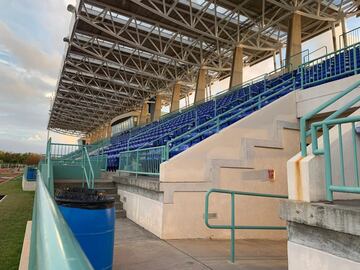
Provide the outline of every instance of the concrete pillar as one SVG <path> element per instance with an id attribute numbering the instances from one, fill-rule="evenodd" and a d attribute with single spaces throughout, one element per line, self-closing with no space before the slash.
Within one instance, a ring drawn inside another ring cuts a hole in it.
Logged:
<path id="1" fill-rule="evenodd" d="M 294 13 L 290 19 L 289 22 L 287 41 L 286 56 L 286 64 L 290 69 L 294 69 L 298 67 L 302 62 L 302 58 L 301 53 L 302 49 L 301 42 L 301 15 Z"/>
<path id="2" fill-rule="evenodd" d="M 148 103 L 145 101 L 142 108 L 140 115 L 139 121 L 139 125 L 142 125 L 147 123 L 148 113 Z"/>
<path id="3" fill-rule="evenodd" d="M 346 31 L 346 26 L 345 17 L 342 13 L 341 19 L 341 23 L 342 37 L 343 44 L 342 44 L 343 46 L 341 47 L 341 43 L 340 45 L 340 49 L 341 48 L 344 48 L 348 46 Z"/>
<path id="4" fill-rule="evenodd" d="M 171 99 L 170 112 L 173 112 L 179 110 L 180 102 L 181 85 L 177 83 L 176 83 L 173 88 L 172 98 Z"/>
<path id="5" fill-rule="evenodd" d="M 152 121 L 156 121 L 160 119 L 161 114 L 162 102 L 162 97 L 161 95 L 157 95 L 155 101 L 154 109 L 152 113 L 151 118 Z"/>
<path id="6" fill-rule="evenodd" d="M 196 103 L 205 99 L 206 88 L 206 84 L 207 70 L 202 68 L 201 67 L 198 73 L 197 83 L 196 85 L 195 98 L 194 102 Z"/>
<path id="7" fill-rule="evenodd" d="M 104 138 L 110 138 L 111 136 L 112 128 L 111 127 L 111 123 L 108 123 L 106 126 L 106 137 Z"/>
<path id="8" fill-rule="evenodd" d="M 333 50 L 336 51 L 337 51 L 337 43 L 336 34 L 335 23 L 332 23 L 331 30 L 332 30 L 332 34 Z"/>
<path id="9" fill-rule="evenodd" d="M 244 67 L 243 58 L 243 49 L 241 46 L 237 46 L 234 48 L 232 65 L 231 72 L 230 83 L 229 88 L 239 85 L 243 83 L 243 65 Z"/>
<path id="10" fill-rule="evenodd" d="M 274 70 L 276 70 L 276 51 L 274 51 L 273 54 L 273 60 Z"/>

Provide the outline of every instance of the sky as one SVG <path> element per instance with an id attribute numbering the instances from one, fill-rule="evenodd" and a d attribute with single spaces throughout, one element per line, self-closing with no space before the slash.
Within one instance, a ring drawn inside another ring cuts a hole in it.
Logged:
<path id="1" fill-rule="evenodd" d="M 45 153 L 47 134 L 46 130 L 49 114 L 50 98 L 55 92 L 64 52 L 64 46 L 63 37 L 68 36 L 71 14 L 66 9 L 67 4 L 75 4 L 75 0 L 13 0 L 8 1 L 2 0 L 0 4 L 0 150 L 19 152 L 28 152 Z M 265 62 L 244 70 L 244 81 L 249 80 L 273 69 L 273 60 L 269 59 Z M 329 45 L 330 33 L 327 33 L 315 40 L 303 44 L 303 49 L 308 48 L 312 50 L 324 45 Z M 78 138 L 53 133 L 49 133 L 54 142 L 70 143 L 76 143 Z M 229 83 L 228 79 L 215 83 L 212 87 L 212 94 L 228 88 Z M 352 19 L 348 23 L 348 30 L 360 25 L 359 20 Z"/>
<path id="2" fill-rule="evenodd" d="M 63 37 L 68 35 L 71 14 L 65 8 L 70 3 L 74 4 L 76 0 L 22 0 L 20 1 L 0 1 L 0 150 L 19 152 L 30 152 L 44 153 L 46 145 L 48 113 L 50 102 L 49 97 L 55 92 L 59 71 L 61 66 L 64 49 Z M 77 138 L 54 134 L 50 134 L 55 141 L 68 142 L 74 142 Z"/>

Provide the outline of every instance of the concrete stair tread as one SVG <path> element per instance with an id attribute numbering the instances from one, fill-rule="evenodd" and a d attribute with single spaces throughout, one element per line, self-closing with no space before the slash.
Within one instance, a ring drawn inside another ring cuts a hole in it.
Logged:
<path id="1" fill-rule="evenodd" d="M 159 178 L 149 177 L 137 177 L 139 178 L 132 177 L 118 176 L 114 176 L 113 179 L 116 184 L 124 185 L 128 186 L 132 186 L 136 187 L 153 191 L 160 191 L 160 183 Z"/>
<path id="2" fill-rule="evenodd" d="M 115 210 L 116 219 L 117 218 L 126 218 L 126 211 L 123 209 L 119 209 Z"/>

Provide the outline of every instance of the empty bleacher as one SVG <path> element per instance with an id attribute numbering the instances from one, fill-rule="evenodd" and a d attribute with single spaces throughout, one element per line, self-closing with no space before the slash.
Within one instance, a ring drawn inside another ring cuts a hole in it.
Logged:
<path id="1" fill-rule="evenodd" d="M 234 88 L 205 102 L 192 106 L 182 111 L 179 111 L 150 124 L 130 130 L 112 137 L 109 146 L 105 151 L 108 157 L 107 170 L 117 170 L 119 165 L 119 156 L 121 152 L 164 146 L 168 147 L 166 159 L 174 156 L 215 133 L 294 90 L 307 88 L 356 74 L 360 69 L 360 43 L 353 45 L 303 64 L 296 69 L 285 72 L 285 68 L 280 72 L 268 75 L 264 79 L 250 82 Z"/>

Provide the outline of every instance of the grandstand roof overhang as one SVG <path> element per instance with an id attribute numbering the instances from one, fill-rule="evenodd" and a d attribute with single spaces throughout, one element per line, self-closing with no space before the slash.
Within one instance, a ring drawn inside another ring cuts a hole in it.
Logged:
<path id="1" fill-rule="evenodd" d="M 357 1 L 343 0 L 324 1 L 320 0 L 286 1 L 278 0 L 133 0 L 79 0 L 74 11 L 74 16 L 69 37 L 65 39 L 68 43 L 54 101 L 52 105 L 48 129 L 67 134 L 80 135 L 90 132 L 120 114 L 137 109 L 147 100 L 159 93 L 169 96 L 173 85 L 177 82 L 182 82 L 182 94 L 193 90 L 198 69 L 205 66 L 209 69 L 209 77 L 213 80 L 229 76 L 232 62 L 232 50 L 237 44 L 243 46 L 245 64 L 252 65 L 269 57 L 286 43 L 288 19 L 295 12 L 302 14 L 302 39 L 306 40 L 329 29 L 332 23 L 339 21 L 341 14 L 348 16 L 355 15 L 358 11 Z"/>

